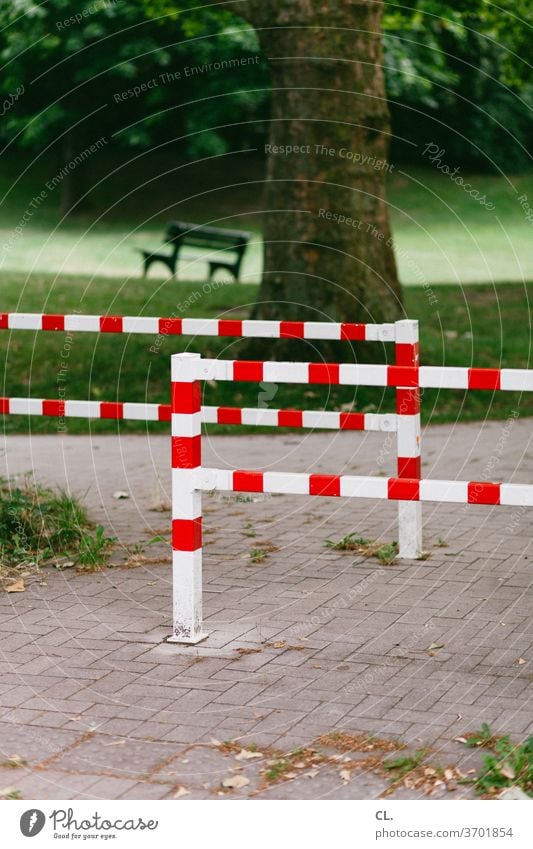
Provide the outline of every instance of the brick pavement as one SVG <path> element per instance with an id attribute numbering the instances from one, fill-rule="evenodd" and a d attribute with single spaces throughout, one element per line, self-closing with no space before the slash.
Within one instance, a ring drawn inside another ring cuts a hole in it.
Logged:
<path id="1" fill-rule="evenodd" d="M 33 469 L 40 482 L 65 485 L 85 497 L 94 519 L 119 539 L 113 557 L 116 567 L 90 576 L 48 569 L 22 593 L 0 597 L 0 740 L 1 760 L 17 754 L 28 762 L 17 770 L 0 765 L 0 789 L 13 786 L 26 798 L 172 798 L 180 786 L 185 798 L 226 798 L 220 784 L 227 775 L 246 775 L 250 783 L 233 795 L 266 798 L 374 798 L 388 788 L 388 779 L 370 766 L 352 769 L 349 780 L 339 778 L 343 755 L 285 781 L 265 782 L 262 776 L 271 748 L 285 752 L 312 744 L 319 736 L 336 730 L 402 741 L 412 751 L 428 745 L 427 763 L 458 766 L 465 773 L 480 757 L 453 739 L 486 723 L 521 740 L 532 727 L 531 512 L 518 508 L 424 505 L 426 561 L 398 561 L 388 566 L 324 547 L 324 541 L 351 533 L 387 541 L 396 538 L 396 505 L 383 502 L 217 494 L 205 497 L 205 616 L 209 639 L 195 648 L 165 644 L 170 628 L 169 548 L 167 544 L 145 545 L 152 536 L 168 531 L 169 513 L 150 510 L 169 494 L 168 440 L 165 436 L 7 437 L 3 446 L 3 475 L 14 475 Z M 205 463 L 265 468 L 304 471 L 388 474 L 394 469 L 394 447 L 386 433 L 300 434 L 205 438 Z M 430 427 L 423 436 L 425 476 L 530 482 L 531 420 L 516 421 L 501 448 L 503 423 Z M 213 741 L 236 741 L 245 748 L 253 745 L 263 756 L 243 762 Z M 252 563 L 250 550 L 276 546 L 263 562 Z M 452 794 L 439 787 L 435 798 L 472 794 L 469 787 L 460 787 Z M 403 788 L 393 795 L 415 797 L 422 791 Z M 114 490 L 128 490 L 130 499 L 115 500 Z"/>

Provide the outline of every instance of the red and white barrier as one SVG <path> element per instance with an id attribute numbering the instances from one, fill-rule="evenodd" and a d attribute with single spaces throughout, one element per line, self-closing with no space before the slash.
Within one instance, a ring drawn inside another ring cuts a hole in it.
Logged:
<path id="1" fill-rule="evenodd" d="M 172 335 L 268 338 L 284 338 L 322 340 L 344 340 L 393 342 L 395 338 L 395 324 L 377 324 L 246 320 L 131 316 L 95 316 L 75 314 L 0 313 L 0 330 L 36 330 L 53 331 Z"/>
<path id="2" fill-rule="evenodd" d="M 397 420 L 396 414 L 377 414 L 348 412 L 310 411 L 207 406 L 201 406 L 202 423 L 319 429 L 396 432 Z M 0 397 L 0 414 L 29 415 L 52 417 L 77 417 L 93 419 L 107 419 L 157 421 L 171 421 L 171 405 L 147 403 L 39 399 L 24 397 Z"/>
<path id="3" fill-rule="evenodd" d="M 18 330 L 204 336 L 223 336 L 395 342 L 395 365 L 316 363 L 251 362 L 203 359 L 197 354 L 172 355 L 172 381 L 171 404 L 159 404 L 18 398 L 0 398 L 0 414 L 171 421 L 172 447 L 173 642 L 195 643 L 205 637 L 202 627 L 202 590 L 201 493 L 205 490 L 242 491 L 393 500 L 399 503 L 399 557 L 418 557 L 422 550 L 421 502 L 428 501 L 473 504 L 533 506 L 533 486 L 471 481 L 421 480 L 420 413 L 420 388 L 499 391 L 533 391 L 533 371 L 522 369 L 490 369 L 419 366 L 418 322 L 407 320 L 381 325 L 367 324 L 144 317 L 0 313 L 0 330 Z M 201 422 L 243 425 L 397 432 L 397 478 L 392 478 L 211 469 L 201 467 Z M 396 412 L 389 415 L 352 413 L 200 406 L 200 384 L 202 380 L 302 383 L 396 387 Z"/>

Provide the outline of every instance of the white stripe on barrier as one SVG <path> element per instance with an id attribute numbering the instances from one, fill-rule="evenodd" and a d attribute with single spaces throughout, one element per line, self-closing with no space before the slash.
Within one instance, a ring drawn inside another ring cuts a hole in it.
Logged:
<path id="1" fill-rule="evenodd" d="M 386 365 L 349 364 L 340 364 L 339 373 L 339 384 L 377 386 L 387 386 L 388 368 Z"/>
<path id="2" fill-rule="evenodd" d="M 186 413 L 173 413 L 171 416 L 171 431 L 173 436 L 188 437 L 192 437 L 198 435 L 201 431 L 202 413 L 200 412 L 190 414 Z"/>
<path id="3" fill-rule="evenodd" d="M 340 478 L 340 495 L 343 497 L 354 497 L 384 499 L 388 498 L 388 482 L 387 478 L 370 477 L 362 476 L 352 476 L 342 475 Z"/>
<path id="4" fill-rule="evenodd" d="M 395 340 L 395 324 L 367 324 L 365 332 L 365 341 L 372 341 L 391 342 Z"/>
<path id="5" fill-rule="evenodd" d="M 468 482 L 462 481 L 450 481 L 444 480 L 423 479 L 420 483 L 420 501 L 434 501 L 452 503 L 467 503 L 468 499 Z"/>
<path id="6" fill-rule="evenodd" d="M 533 486 L 529 485 L 515 484 L 510 484 L 502 483 L 500 486 L 500 505 L 533 507 Z"/>
<path id="7" fill-rule="evenodd" d="M 280 321 L 269 321 L 243 320 L 242 327 L 242 332 L 243 336 L 248 337 L 279 338 L 280 334 Z"/>
<path id="8" fill-rule="evenodd" d="M 301 383 L 309 383 L 309 364 L 297 362 L 276 362 L 266 361 L 263 366 L 263 381 L 268 382 Z"/>
<path id="9" fill-rule="evenodd" d="M 340 340 L 341 336 L 341 327 L 338 323 L 318 322 L 304 322 L 304 339 L 323 340 Z"/>
<path id="10" fill-rule="evenodd" d="M 394 414 L 384 414 L 364 413 L 365 431 L 376 431 L 393 432 L 397 430 L 398 417 Z"/>
<path id="11" fill-rule="evenodd" d="M 42 314 L 9 313 L 8 322 L 9 329 L 19 329 L 23 330 L 28 329 L 40 330 L 42 327 Z"/>
<path id="12" fill-rule="evenodd" d="M 159 406 L 155 404 L 142 403 L 124 402 L 123 407 L 123 418 L 134 420 L 157 421 L 159 418 Z"/>
<path id="13" fill-rule="evenodd" d="M 241 412 L 242 419 L 241 417 L 242 424 L 249 425 L 278 426 L 278 415 L 279 411 L 275 409 L 266 409 L 243 408 Z"/>
<path id="14" fill-rule="evenodd" d="M 100 316 L 82 315 L 65 315 L 65 331 L 97 332 L 100 332 Z"/>
<path id="15" fill-rule="evenodd" d="M 123 333 L 136 333 L 159 334 L 159 319 L 152 317 L 128 317 L 123 317 Z"/>
<path id="16" fill-rule="evenodd" d="M 442 367 L 437 367 L 421 366 L 419 370 L 419 386 L 426 388 L 432 388 L 451 389 L 455 388 L 464 389 L 468 389 L 468 376 L 469 372 L 468 368 Z"/>
<path id="17" fill-rule="evenodd" d="M 186 519 L 188 520 L 200 518 L 202 514 L 201 497 L 201 493 L 199 490 L 192 493 L 187 489 L 191 478 L 191 470 L 180 468 L 174 468 L 171 470 L 172 480 L 172 519 Z"/>
<path id="18" fill-rule="evenodd" d="M 501 369 L 500 375 L 501 383 L 501 390 L 533 391 L 533 370 L 517 369 Z"/>
<path id="19" fill-rule="evenodd" d="M 397 417 L 397 456 L 404 458 L 416 457 L 420 456 L 420 441 L 421 431 L 419 414 L 411 415 L 406 415 L 402 414 Z"/>
<path id="20" fill-rule="evenodd" d="M 218 320 L 214 319 L 206 319 L 184 318 L 182 321 L 182 333 L 185 335 L 218 335 Z"/>
<path id="21" fill-rule="evenodd" d="M 95 418 L 100 418 L 101 414 L 100 409 L 100 402 L 92 401 L 67 400 L 65 403 L 65 416 Z"/>
<path id="22" fill-rule="evenodd" d="M 10 412 L 14 414 L 42 415 L 42 399 L 20 398 L 14 398 L 10 400 Z"/>
<path id="23" fill-rule="evenodd" d="M 309 494 L 309 475 L 294 473 L 287 473 L 265 472 L 263 478 L 263 491 L 271 493 L 284 493 Z"/>

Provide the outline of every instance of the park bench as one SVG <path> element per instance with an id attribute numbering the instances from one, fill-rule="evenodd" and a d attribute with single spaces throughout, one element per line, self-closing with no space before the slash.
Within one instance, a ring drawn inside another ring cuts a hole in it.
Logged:
<path id="1" fill-rule="evenodd" d="M 218 255 L 207 259 L 209 270 L 209 281 L 218 269 L 229 271 L 238 282 L 243 257 L 252 233 L 244 231 L 226 229 L 210 226 L 205 226 L 179 221 L 174 221 L 167 224 L 164 242 L 171 245 L 171 253 L 141 251 L 143 258 L 143 266 L 144 276 L 147 276 L 149 269 L 154 262 L 160 262 L 167 266 L 172 275 L 176 275 L 176 270 L 181 248 L 185 245 L 216 250 Z M 226 251 L 234 254 L 233 258 L 225 258 Z"/>

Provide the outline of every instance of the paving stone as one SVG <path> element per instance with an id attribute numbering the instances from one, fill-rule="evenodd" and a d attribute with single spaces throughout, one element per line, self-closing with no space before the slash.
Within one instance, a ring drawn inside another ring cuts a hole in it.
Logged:
<path id="1" fill-rule="evenodd" d="M 506 530 L 514 509 L 424 504 L 425 533 L 432 556 L 428 561 L 397 561 L 389 566 L 325 548 L 323 541 L 354 531 L 369 538 L 396 539 L 396 505 L 381 502 L 284 496 L 250 501 L 206 494 L 205 610 L 208 639 L 194 648 L 169 644 L 171 593 L 168 563 L 87 575 L 49 574 L 46 587 L 31 585 L 22 597 L 0 596 L 0 750 L 26 758 L 30 767 L 16 772 L 26 798 L 171 798 L 178 784 L 189 785 L 188 799 L 254 798 L 261 785 L 260 765 L 244 765 L 251 784 L 238 793 L 221 795 L 220 779 L 239 762 L 213 747 L 212 738 L 291 750 L 333 730 L 398 738 L 415 746 L 432 745 L 438 757 L 471 769 L 481 757 L 453 740 L 484 722 L 519 741 L 531 730 L 533 626 L 531 622 L 530 571 L 533 549 L 526 518 L 510 533 Z M 117 486 L 116 437 L 37 436 L 39 451 L 22 437 L 9 435 L 9 473 L 35 466 L 40 481 L 69 486 L 86 495 L 92 517 L 128 546 L 139 541 L 139 528 L 159 528 L 169 517 L 154 517 L 149 510 L 155 470 L 169 489 L 167 436 L 122 437 L 120 476 L 137 497 L 117 505 L 110 500 Z M 477 479 L 480 455 L 494 450 L 502 423 L 490 422 L 480 425 L 427 428 L 424 434 L 425 471 L 430 477 Z M 354 433 L 297 435 L 298 452 L 291 450 L 290 468 L 367 473 L 376 451 L 375 434 Z M 259 791 L 259 798 L 376 798 L 384 789 L 383 779 L 372 773 L 355 773 L 347 784 L 329 767 L 314 779 L 297 778 Z M 286 436 L 210 437 L 203 453 L 208 464 L 261 467 L 267 455 L 272 468 L 288 468 Z M 530 421 L 517 421 L 501 469 L 517 482 L 529 480 L 522 456 L 530 438 Z M 252 569 L 246 557 L 252 541 L 242 532 L 250 521 L 260 540 L 274 540 L 280 549 Z M 417 798 L 417 792 L 403 789 L 392 798 Z M 445 644 L 431 656 L 427 649 L 432 642 Z M 438 538 L 446 538 L 448 548 L 435 547 Z"/>

